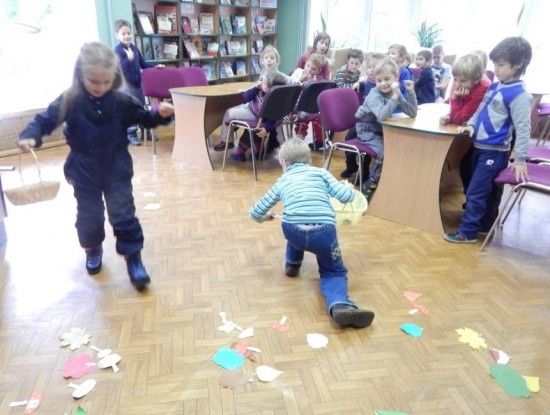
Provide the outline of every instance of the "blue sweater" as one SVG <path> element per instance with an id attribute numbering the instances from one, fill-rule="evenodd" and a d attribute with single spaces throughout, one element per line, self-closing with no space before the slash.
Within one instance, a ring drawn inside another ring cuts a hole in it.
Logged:
<path id="1" fill-rule="evenodd" d="M 279 201 L 283 202 L 284 206 L 282 221 L 287 223 L 298 224 L 336 224 L 335 214 L 330 201 L 330 197 L 336 198 L 343 203 L 351 202 L 355 196 L 353 189 L 336 180 L 326 169 L 315 167 L 305 163 L 296 163 L 289 166 L 284 174 L 280 177 L 260 200 L 250 208 L 249 216 L 257 222 L 262 222 L 266 213 Z"/>
<path id="2" fill-rule="evenodd" d="M 152 68 L 154 66 L 146 62 L 136 46 L 134 44 L 130 44 L 130 48 L 134 55 L 134 59 L 130 61 L 126 52 L 125 51 L 126 47 L 120 42 L 114 49 L 114 51 L 117 55 L 119 57 L 121 69 L 127 82 L 133 89 L 141 89 L 141 70 L 147 68 Z"/>

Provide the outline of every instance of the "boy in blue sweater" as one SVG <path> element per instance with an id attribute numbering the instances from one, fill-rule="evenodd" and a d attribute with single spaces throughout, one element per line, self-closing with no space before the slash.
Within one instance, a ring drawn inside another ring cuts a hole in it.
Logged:
<path id="1" fill-rule="evenodd" d="M 145 99 L 141 84 L 141 73 L 142 69 L 155 67 L 146 62 L 136 46 L 132 42 L 131 24 L 125 20 L 117 20 L 115 23 L 116 36 L 120 43 L 113 49 L 120 61 L 120 66 L 128 86 L 130 94 L 134 95 L 145 107 Z M 137 146 L 142 145 L 137 135 L 138 125 L 128 127 L 128 139 L 131 144 Z M 160 64 L 156 68 L 164 68 L 164 65 Z"/>
<path id="2" fill-rule="evenodd" d="M 473 139 L 474 152 L 472 177 L 467 190 L 467 205 L 460 226 L 456 232 L 443 234 L 446 241 L 457 243 L 475 243 L 479 233 L 489 231 L 498 214 L 498 209 L 503 189 L 494 183 L 495 178 L 508 164 L 515 134 L 514 161 L 511 167 L 515 172 L 517 182 L 527 180 L 526 158 L 531 130 L 530 117 L 532 96 L 526 89 L 524 82 L 520 80 L 531 60 L 532 52 L 530 44 L 523 37 L 508 37 L 503 40 L 490 52 L 489 57 L 494 64 L 497 81 L 489 87 L 480 106 L 464 127 L 459 127 L 459 132 L 467 132 Z"/>
<path id="3" fill-rule="evenodd" d="M 285 142 L 281 147 L 279 153 L 279 160 L 284 173 L 258 202 L 251 207 L 249 214 L 252 219 L 260 223 L 267 220 L 272 220 L 276 215 L 270 209 L 279 201 L 283 201 L 282 230 L 287 241 L 285 273 L 288 277 L 298 277 L 305 251 L 311 252 L 316 255 L 320 276 L 320 288 L 326 300 L 328 312 L 334 321 L 343 327 L 365 328 L 371 324 L 375 316 L 372 311 L 359 309 L 348 295 L 348 287 L 347 270 L 344 265 L 337 238 L 335 214 L 330 201 L 331 196 L 344 203 L 352 201 L 355 195 L 353 187 L 337 181 L 326 169 L 311 166 L 311 150 L 301 138 L 297 137 Z"/>

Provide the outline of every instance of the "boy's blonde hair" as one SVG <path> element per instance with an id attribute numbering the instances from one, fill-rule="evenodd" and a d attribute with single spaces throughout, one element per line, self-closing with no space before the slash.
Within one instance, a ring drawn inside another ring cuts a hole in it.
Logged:
<path id="1" fill-rule="evenodd" d="M 401 60 L 401 62 L 405 61 L 409 56 L 407 50 L 405 46 L 400 44 L 393 44 L 388 47 L 388 53 L 391 49 L 392 50 L 396 51 L 398 55 Z"/>
<path id="2" fill-rule="evenodd" d="M 366 54 L 365 59 L 362 64 L 361 67 L 361 75 L 363 76 L 367 76 L 367 67 L 370 66 L 376 66 L 377 63 L 386 57 L 386 55 L 380 52 L 370 52 Z"/>
<path id="3" fill-rule="evenodd" d="M 275 55 L 277 63 L 280 63 L 280 55 L 277 49 L 274 47 L 270 45 L 267 45 L 260 54 L 260 61 L 263 59 L 264 55 L 268 53 L 272 53 Z"/>
<path id="4" fill-rule="evenodd" d="M 478 56 L 480 59 L 482 63 L 482 67 L 483 71 L 486 71 L 487 70 L 488 60 L 488 56 L 486 52 L 482 50 L 475 50 L 471 52 L 471 53 Z"/>
<path id="5" fill-rule="evenodd" d="M 309 164 L 311 161 L 311 151 L 310 149 L 303 139 L 296 137 L 291 139 L 284 142 L 279 151 L 278 156 L 280 162 L 286 161 L 289 164 L 301 163 L 305 163 Z"/>
<path id="6" fill-rule="evenodd" d="M 318 53 L 312 53 L 308 59 L 309 64 L 320 71 L 325 62 L 325 58 L 322 54 Z"/>
<path id="7" fill-rule="evenodd" d="M 474 85 L 478 83 L 481 79 L 485 71 L 483 64 L 479 56 L 475 54 L 471 53 L 460 57 L 455 63 L 452 68 L 452 75 L 455 77 L 463 77 L 471 81 Z"/>
<path id="8" fill-rule="evenodd" d="M 387 74 L 391 74 L 398 78 L 400 69 L 398 65 L 392 58 L 387 57 L 382 60 L 378 62 L 374 69 L 374 74 L 376 75 Z"/>
<path id="9" fill-rule="evenodd" d="M 131 30 L 132 29 L 132 25 L 128 21 L 123 19 L 120 19 L 115 21 L 115 33 L 118 33 L 122 27 L 127 27 Z"/>

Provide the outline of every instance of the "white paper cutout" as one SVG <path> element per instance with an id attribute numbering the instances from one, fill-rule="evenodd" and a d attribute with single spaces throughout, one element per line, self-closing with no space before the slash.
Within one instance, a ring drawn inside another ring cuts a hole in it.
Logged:
<path id="1" fill-rule="evenodd" d="M 81 384 L 70 383 L 67 386 L 75 389 L 72 395 L 75 399 L 79 399 L 83 397 L 91 391 L 96 385 L 96 381 L 93 379 L 89 379 L 87 380 Z"/>
<path id="2" fill-rule="evenodd" d="M 107 356 L 98 361 L 97 367 L 100 369 L 103 369 L 111 367 L 115 373 L 119 371 L 119 368 L 117 367 L 117 363 L 121 361 L 121 356 L 117 354 L 111 354 Z"/>
<path id="3" fill-rule="evenodd" d="M 151 203 L 146 205 L 145 205 L 143 209 L 149 211 L 153 211 L 158 210 L 161 208 L 161 204 L 159 203 Z"/>
<path id="4" fill-rule="evenodd" d="M 307 341 L 309 345 L 313 348 L 326 348 L 328 344 L 328 340 L 329 341 L 327 337 L 321 334 L 317 333 L 309 333 L 311 334 L 307 334 Z"/>
<path id="5" fill-rule="evenodd" d="M 97 356 L 100 360 L 101 359 L 111 354 L 113 350 L 109 349 L 100 349 L 93 345 L 89 347 L 91 348 L 91 349 L 97 352 Z"/>
<path id="6" fill-rule="evenodd" d="M 283 372 L 265 365 L 261 365 L 257 367 L 256 371 L 256 375 L 260 381 L 267 382 L 273 381 L 275 379 L 283 373 Z"/>

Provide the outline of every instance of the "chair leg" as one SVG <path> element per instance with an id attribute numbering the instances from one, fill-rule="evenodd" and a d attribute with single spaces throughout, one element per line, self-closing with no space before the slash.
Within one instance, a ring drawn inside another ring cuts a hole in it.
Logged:
<path id="1" fill-rule="evenodd" d="M 233 126 L 230 124 L 228 128 L 226 139 L 226 143 L 223 154 L 222 171 L 226 170 L 225 169 L 226 160 L 227 156 L 228 146 L 230 135 L 233 134 L 233 143 L 235 143 L 235 134 Z"/>
<path id="2" fill-rule="evenodd" d="M 522 200 L 525 194 L 525 189 L 518 189 L 514 198 L 509 208 L 506 210 L 500 223 L 500 226 L 503 226 L 509 215 L 512 209 L 516 203 L 521 203 Z M 515 188 L 511 190 L 513 193 Z"/>
<path id="3" fill-rule="evenodd" d="M 253 171 L 254 179 L 256 182 L 258 180 L 257 175 L 257 170 L 255 156 L 255 148 L 254 144 L 253 133 L 251 129 L 248 129 L 249 136 L 250 140 L 250 146 L 252 158 Z M 260 147 L 260 153 L 261 151 L 261 145 Z"/>
<path id="4" fill-rule="evenodd" d="M 362 193 L 363 177 L 362 167 L 363 165 L 363 160 L 364 156 L 360 151 L 357 155 L 358 169 L 358 173 L 355 178 L 354 185 L 358 184 L 357 183 L 357 179 L 359 178 L 359 188 Z"/>

